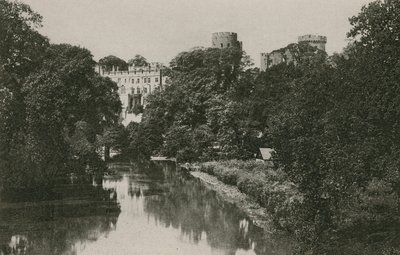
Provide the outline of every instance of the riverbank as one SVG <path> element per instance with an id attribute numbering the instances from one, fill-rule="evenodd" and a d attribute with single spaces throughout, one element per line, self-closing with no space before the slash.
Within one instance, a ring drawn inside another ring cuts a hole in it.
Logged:
<path id="1" fill-rule="evenodd" d="M 273 232 L 273 229 L 271 227 L 271 219 L 269 218 L 265 208 L 261 207 L 256 201 L 247 195 L 241 192 L 237 187 L 230 185 L 225 184 L 216 177 L 203 172 L 197 171 L 191 171 L 190 174 L 201 181 L 203 183 L 209 188 L 215 191 L 219 195 L 226 201 L 234 204 L 248 215 L 255 225 L 259 226 L 269 233 Z"/>
<path id="2" fill-rule="evenodd" d="M 282 230 L 291 231 L 294 219 L 293 208 L 300 203 L 302 203 L 302 195 L 298 192 L 297 188 L 293 183 L 289 182 L 287 176 L 282 171 L 276 170 L 270 165 L 262 162 L 231 160 L 227 161 L 208 162 L 194 165 L 186 165 L 182 167 L 190 170 L 192 175 L 200 180 L 227 200 L 235 204 L 249 215 L 256 224 L 269 232 L 274 232 L 277 230 Z"/>

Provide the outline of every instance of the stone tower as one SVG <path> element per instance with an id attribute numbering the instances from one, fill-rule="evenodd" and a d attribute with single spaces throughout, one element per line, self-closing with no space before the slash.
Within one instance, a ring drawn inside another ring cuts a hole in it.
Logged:
<path id="1" fill-rule="evenodd" d="M 298 42 L 307 42 L 312 46 L 316 47 L 321 50 L 326 51 L 326 47 L 325 47 L 327 42 L 327 38 L 326 36 L 314 35 L 304 35 L 298 37 Z"/>
<path id="2" fill-rule="evenodd" d="M 238 41 L 237 37 L 237 33 L 229 32 L 217 32 L 212 34 L 212 47 L 215 48 L 223 48 L 236 47 L 240 49 L 242 49 L 242 42 Z"/>

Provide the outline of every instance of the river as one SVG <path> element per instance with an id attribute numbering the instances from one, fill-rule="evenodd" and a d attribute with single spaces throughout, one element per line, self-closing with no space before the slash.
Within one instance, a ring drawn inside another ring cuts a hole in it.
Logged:
<path id="1" fill-rule="evenodd" d="M 35 190 L 20 196 L 13 196 L 11 200 L 3 193 L 0 205 L 0 254 L 77 255 L 168 254 L 244 254 L 290 254 L 290 247 L 284 238 L 275 238 L 253 224 L 249 218 L 234 205 L 227 202 L 196 179 L 185 173 L 177 171 L 172 164 L 141 166 L 122 164 L 113 164 L 112 169 L 115 174 L 109 175 L 97 182 L 76 180 L 56 186 L 53 191 L 57 198 L 33 201 Z"/>

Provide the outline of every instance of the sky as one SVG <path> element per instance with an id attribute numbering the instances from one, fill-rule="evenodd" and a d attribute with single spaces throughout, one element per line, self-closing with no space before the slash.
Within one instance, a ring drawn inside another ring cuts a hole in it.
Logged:
<path id="1" fill-rule="evenodd" d="M 48 37 L 52 43 L 67 43 L 80 46 L 89 49 L 96 60 L 108 55 L 114 55 L 127 60 L 140 53 L 151 62 L 161 62 L 166 64 L 179 53 L 197 46 L 209 47 L 211 43 L 211 33 L 216 32 L 238 32 L 238 39 L 243 42 L 243 48 L 254 61 L 256 67 L 260 65 L 260 52 L 269 52 L 297 41 L 297 36 L 305 34 L 315 34 L 324 35 L 328 37 L 327 50 L 328 54 L 341 51 L 346 44 L 346 34 L 351 28 L 348 18 L 359 13 L 363 5 L 368 4 L 372 0 L 22 0 L 43 16 L 43 27 L 39 31 Z"/>

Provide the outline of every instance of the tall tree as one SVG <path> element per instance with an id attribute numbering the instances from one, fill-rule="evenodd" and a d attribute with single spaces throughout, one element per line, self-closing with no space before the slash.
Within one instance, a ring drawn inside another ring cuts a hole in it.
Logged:
<path id="1" fill-rule="evenodd" d="M 27 76 L 41 66 L 44 53 L 49 44 L 47 38 L 39 34 L 37 30 L 41 25 L 41 16 L 33 11 L 29 6 L 22 3 L 4 0 L 0 0 L 0 96 L 2 104 L 2 109 L 0 113 L 0 175 L 4 177 L 5 172 L 11 171 L 13 165 L 18 165 L 15 161 L 21 162 L 22 151 L 21 146 L 26 143 L 25 136 L 25 107 L 21 88 Z M 0 178 L 0 185 L 4 184 L 5 178 Z"/>
<path id="2" fill-rule="evenodd" d="M 114 70 L 124 71 L 128 70 L 128 64 L 122 59 L 112 55 L 110 55 L 105 57 L 104 57 L 99 60 L 99 65 L 104 68 L 105 71 L 112 71 L 114 67 Z"/>
<path id="3" fill-rule="evenodd" d="M 128 65 L 132 65 L 138 67 L 144 67 L 149 65 L 149 64 L 146 58 L 142 56 L 137 54 L 133 59 L 131 59 L 128 61 Z"/>

